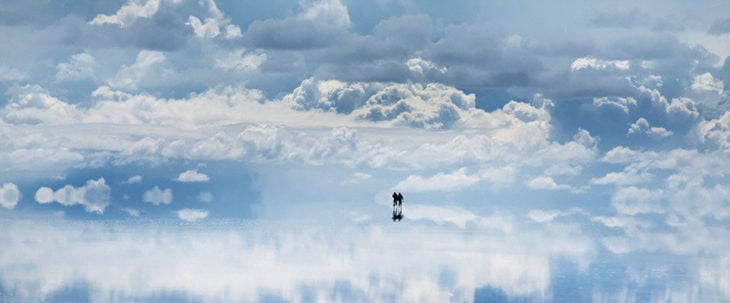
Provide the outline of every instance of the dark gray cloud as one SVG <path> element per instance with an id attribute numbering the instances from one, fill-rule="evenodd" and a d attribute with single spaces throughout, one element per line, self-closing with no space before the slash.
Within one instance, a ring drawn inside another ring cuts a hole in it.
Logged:
<path id="1" fill-rule="evenodd" d="M 718 20 L 712 24 L 708 31 L 709 34 L 716 35 L 721 35 L 726 33 L 730 33 L 730 18 L 729 18 L 722 20 Z"/>
<path id="2" fill-rule="evenodd" d="M 185 20 L 179 16 L 163 12 L 159 12 L 154 18 L 141 18 L 131 25 L 123 28 L 114 24 L 94 25 L 88 24 L 87 20 L 77 16 L 68 16 L 48 28 L 46 34 L 50 40 L 65 45 L 72 45 L 78 47 L 132 47 L 152 50 L 173 51 L 182 49 L 186 44 L 190 31 L 185 25 Z"/>
<path id="3" fill-rule="evenodd" d="M 298 50 L 320 48 L 332 45 L 338 40 L 342 39 L 347 34 L 341 29 L 336 28 L 324 23 L 320 23 L 309 20 L 298 20 L 294 18 L 289 18 L 282 20 L 277 20 L 271 19 L 253 22 L 244 35 L 245 44 L 251 47 L 267 49 L 277 49 Z"/>

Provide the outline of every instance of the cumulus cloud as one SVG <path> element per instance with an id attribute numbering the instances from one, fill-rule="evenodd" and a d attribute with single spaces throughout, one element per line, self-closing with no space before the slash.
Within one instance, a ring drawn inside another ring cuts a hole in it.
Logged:
<path id="1" fill-rule="evenodd" d="M 569 185 L 565 184 L 560 184 L 556 182 L 552 177 L 546 176 L 538 176 L 528 181 L 526 184 L 529 188 L 539 190 L 569 190 L 575 192 L 580 192 L 580 190 L 576 189 Z"/>
<path id="2" fill-rule="evenodd" d="M 23 80 L 28 78 L 28 74 L 25 73 L 19 70 L 1 65 L 0 66 L 0 82 L 5 82 L 18 81 Z"/>
<path id="3" fill-rule="evenodd" d="M 69 123 L 80 119 L 81 113 L 75 105 L 64 102 L 55 97 L 51 96 L 48 91 L 37 85 L 24 85 L 26 86 L 10 88 L 9 93 L 13 96 L 10 101 L 1 112 L 3 120 L 7 122 L 25 124 L 23 123 L 34 124 L 43 122 L 60 123 Z"/>
<path id="4" fill-rule="evenodd" d="M 203 22 L 197 17 L 193 16 L 189 16 L 188 21 L 185 23 L 192 28 L 196 36 L 200 38 L 214 38 L 220 34 L 220 30 L 219 25 L 217 20 L 213 18 L 205 18 Z"/>
<path id="5" fill-rule="evenodd" d="M 168 188 L 164 189 L 160 189 L 158 186 L 154 186 L 153 188 L 144 192 L 143 197 L 143 201 L 146 202 L 151 203 L 155 205 L 165 204 L 169 204 L 173 201 L 173 196 L 172 189 Z"/>
<path id="6" fill-rule="evenodd" d="M 57 71 L 55 75 L 55 80 L 60 82 L 67 81 L 76 81 L 90 79 L 95 79 L 95 58 L 91 55 L 87 53 L 80 53 L 78 54 L 72 55 L 69 62 L 65 62 L 57 64 Z"/>
<path id="7" fill-rule="evenodd" d="M 149 18 L 155 15 L 159 9 L 161 0 L 129 0 L 126 4 L 119 8 L 115 13 L 110 15 L 100 14 L 93 18 L 89 23 L 90 24 L 94 25 L 115 24 L 121 27 L 126 27 L 133 23 L 137 18 Z"/>
<path id="8" fill-rule="evenodd" d="M 656 127 L 650 126 L 649 122 L 644 118 L 640 117 L 637 121 L 631 124 L 628 130 L 628 135 L 637 134 L 645 134 L 650 137 L 661 138 L 665 138 L 673 135 L 673 132 L 669 131 L 665 128 L 661 127 Z"/>
<path id="9" fill-rule="evenodd" d="M 205 210 L 195 209 L 191 209 L 185 208 L 187 209 L 183 209 L 176 211 L 176 213 L 179 219 L 189 222 L 196 222 L 200 220 L 204 219 L 208 217 L 209 212 Z"/>
<path id="10" fill-rule="evenodd" d="M 206 174 L 202 173 L 200 173 L 196 170 L 187 170 L 187 171 L 180 173 L 178 177 L 175 180 L 179 182 L 206 182 L 210 180 L 210 179 Z"/>
<path id="11" fill-rule="evenodd" d="M 660 190 L 653 190 L 644 188 L 630 187 L 616 189 L 618 190 L 611 197 L 612 204 L 618 213 L 627 215 L 631 215 L 651 213 L 660 213 L 664 212 L 664 207 L 661 203 L 663 192 Z"/>
<path id="12" fill-rule="evenodd" d="M 17 186 L 13 183 L 4 183 L 0 189 L 0 205 L 8 209 L 13 209 L 17 204 L 21 198 L 21 194 Z"/>
<path id="13" fill-rule="evenodd" d="M 130 177 L 126 180 L 121 183 L 125 184 L 134 184 L 141 183 L 143 178 L 139 175 L 135 175 Z"/>
<path id="14" fill-rule="evenodd" d="M 692 89 L 699 92 L 706 91 L 715 92 L 718 94 L 722 94 L 724 91 L 724 84 L 722 80 L 714 78 L 711 73 L 707 72 L 702 74 L 697 75 L 693 78 L 693 82 L 691 86 Z"/>
<path id="15" fill-rule="evenodd" d="M 479 182 L 479 177 L 474 175 L 468 175 L 465 168 L 462 168 L 450 173 L 439 173 L 429 177 L 423 177 L 416 175 L 412 175 L 399 182 L 394 188 L 399 190 L 413 192 L 436 191 L 456 191 L 473 185 Z"/>
<path id="16" fill-rule="evenodd" d="M 426 73 L 433 71 L 440 73 L 445 73 L 448 69 L 445 67 L 440 67 L 436 65 L 432 62 L 428 60 L 424 59 L 420 57 L 415 57 L 406 61 L 406 65 L 409 70 L 419 75 L 423 75 Z"/>
<path id="17" fill-rule="evenodd" d="M 578 71 L 584 69 L 588 69 L 601 70 L 605 69 L 628 70 L 631 66 L 629 60 L 604 60 L 593 57 L 582 57 L 575 60 L 571 63 L 571 71 Z"/>
<path id="18" fill-rule="evenodd" d="M 104 177 L 97 180 L 87 180 L 86 184 L 78 188 L 71 185 L 67 185 L 54 191 L 47 187 L 42 187 L 37 190 L 35 196 L 37 203 L 44 204 L 55 202 L 65 206 L 82 205 L 87 212 L 94 212 L 102 214 L 107 206 L 111 203 L 111 189 L 106 183 Z"/>
<path id="19" fill-rule="evenodd" d="M 117 73 L 114 78 L 109 81 L 109 85 L 116 88 L 121 88 L 133 90 L 137 89 L 140 84 L 152 77 L 162 77 L 161 73 L 167 73 L 158 66 L 165 61 L 166 57 L 164 52 L 143 50 L 139 52 L 134 63 L 130 65 L 124 65 Z"/>
<path id="20" fill-rule="evenodd" d="M 723 115 L 715 119 L 701 121 L 697 126 L 697 132 L 700 140 L 708 144 L 717 146 L 725 150 L 730 150 L 730 112 L 725 112 Z"/>
<path id="21" fill-rule="evenodd" d="M 599 98 L 594 98 L 593 101 L 594 106 L 600 107 L 607 106 L 612 106 L 621 109 L 624 113 L 628 114 L 631 107 L 635 109 L 638 103 L 634 98 L 630 97 L 601 97 Z"/>
<path id="22" fill-rule="evenodd" d="M 233 70 L 234 71 L 252 71 L 257 70 L 266 60 L 268 56 L 264 53 L 245 53 L 244 55 L 245 50 L 237 50 L 215 59 L 216 66 L 227 71 Z"/>

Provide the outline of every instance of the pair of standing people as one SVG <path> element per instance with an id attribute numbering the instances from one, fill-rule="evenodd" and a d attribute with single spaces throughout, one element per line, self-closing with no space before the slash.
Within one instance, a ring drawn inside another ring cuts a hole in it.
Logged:
<path id="1" fill-rule="evenodd" d="M 392 218 L 394 222 L 399 221 L 403 218 L 402 210 L 403 194 L 394 192 L 392 196 L 393 198 L 393 214 Z"/>
<path id="2" fill-rule="evenodd" d="M 399 191 L 398 193 L 394 192 L 392 196 L 393 198 L 393 207 L 397 207 L 402 210 L 402 206 L 403 198 L 402 194 Z"/>

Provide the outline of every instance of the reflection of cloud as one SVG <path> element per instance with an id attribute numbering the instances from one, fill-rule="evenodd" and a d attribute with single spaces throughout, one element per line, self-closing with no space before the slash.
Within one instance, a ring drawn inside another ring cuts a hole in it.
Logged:
<path id="1" fill-rule="evenodd" d="M 413 223 L 398 225 L 323 226 L 295 229 L 288 226 L 236 223 L 222 227 L 219 222 L 201 229 L 187 230 L 175 224 L 137 222 L 127 225 L 100 226 L 101 223 L 8 221 L 0 233 L 0 279 L 8 291 L 27 301 L 36 301 L 79 283 L 87 283 L 94 300 L 144 298 L 172 292 L 203 301 L 257 301 L 265 294 L 273 294 L 286 300 L 299 301 L 311 296 L 327 301 L 361 297 L 365 301 L 471 301 L 476 288 L 488 285 L 502 290 L 508 295 L 526 296 L 545 301 L 550 283 L 550 256 L 559 255 L 580 258 L 592 252 L 592 244 L 579 235 L 566 231 L 504 234 L 487 232 L 465 233 L 457 229 Z M 342 293 L 343 284 L 348 290 Z"/>

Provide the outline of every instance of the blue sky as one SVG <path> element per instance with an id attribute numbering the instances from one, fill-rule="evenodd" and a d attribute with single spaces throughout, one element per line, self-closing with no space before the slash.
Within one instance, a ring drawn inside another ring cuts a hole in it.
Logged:
<path id="1" fill-rule="evenodd" d="M 0 302 L 157 300 L 165 302 L 284 301 L 473 301 L 718 302 L 730 300 L 730 254 L 721 239 L 730 239 L 730 92 L 730 4 L 726 1 L 565 1 L 557 4 L 540 1 L 272 1 L 156 0 L 0 2 L 0 177 Z M 397 224 L 390 221 L 391 192 L 403 192 L 405 219 Z"/>

